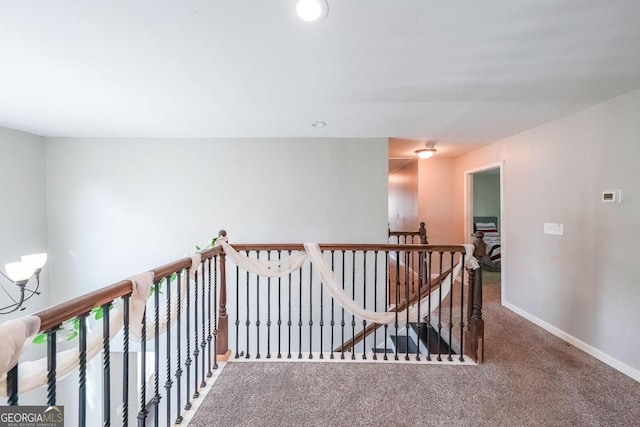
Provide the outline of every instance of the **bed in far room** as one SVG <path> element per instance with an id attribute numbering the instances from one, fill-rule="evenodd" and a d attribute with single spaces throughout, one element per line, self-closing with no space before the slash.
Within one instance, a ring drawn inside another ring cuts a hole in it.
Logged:
<path id="1" fill-rule="evenodd" d="M 482 267 L 490 271 L 500 271 L 501 267 L 501 254 L 500 250 L 501 246 L 501 238 L 497 224 L 498 224 L 497 217 L 493 216 L 474 216 L 474 232 L 479 231 L 484 232 L 484 241 L 486 244 L 486 254 L 481 261 Z"/>

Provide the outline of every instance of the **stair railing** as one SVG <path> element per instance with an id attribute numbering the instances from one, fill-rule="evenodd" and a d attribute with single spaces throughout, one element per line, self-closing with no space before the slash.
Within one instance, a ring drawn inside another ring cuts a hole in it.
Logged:
<path id="1" fill-rule="evenodd" d="M 418 319 L 409 319 L 409 311 L 404 311 L 407 301 L 412 301 L 411 286 L 417 286 L 421 295 L 433 286 L 432 277 L 442 277 L 446 269 L 452 270 L 464 255 L 465 248 L 460 246 L 322 244 L 320 248 L 325 262 L 344 291 L 364 309 L 376 312 L 387 312 L 396 308 L 395 321 L 390 324 L 372 327 L 372 323 L 345 310 L 324 290 L 320 279 L 314 272 L 314 265 L 307 263 L 299 270 L 279 278 L 262 277 L 228 265 L 227 278 L 230 287 L 229 302 L 229 315 L 231 319 L 229 343 L 236 360 L 285 360 L 289 359 L 386 360 L 425 361 L 457 360 L 464 361 L 464 354 L 456 354 L 450 347 L 425 350 L 419 345 L 409 346 L 409 336 L 400 334 L 416 322 L 418 331 L 429 328 L 432 317 L 439 319 L 434 329 L 439 341 L 445 336 L 458 336 L 461 343 L 469 336 L 465 329 L 468 319 L 464 311 L 468 301 L 464 268 L 461 280 L 453 283 L 453 293 L 447 296 L 442 287 L 436 286 L 429 302 L 417 300 Z M 235 250 L 254 260 L 269 261 L 284 259 L 294 252 L 304 250 L 303 244 L 232 244 Z M 400 263 L 391 260 L 417 257 L 421 261 L 416 264 L 417 280 L 413 281 L 409 269 L 401 269 Z M 442 301 L 432 313 L 427 307 L 436 307 L 435 300 Z M 391 280 L 395 283 L 395 292 L 389 293 Z M 391 345 L 392 339 L 405 345 Z"/>
<path id="2" fill-rule="evenodd" d="M 149 271 L 151 288 L 145 288 L 132 277 L 34 314 L 40 321 L 39 332 L 46 342 L 45 370 L 34 380 L 29 362 L 17 363 L 5 373 L 0 372 L 0 382 L 5 382 L 8 405 L 18 405 L 22 394 L 41 386 L 46 387 L 46 405 L 58 405 L 59 381 L 75 381 L 71 388 L 75 396 L 65 396 L 66 416 L 76 417 L 79 426 L 94 425 L 101 418 L 103 424 L 139 425 L 181 423 L 218 365 L 218 360 L 229 356 L 234 348 L 234 359 L 315 359 L 394 361 L 464 361 L 467 355 L 481 363 L 483 358 L 482 286 L 479 270 L 462 271 L 461 280 L 453 283 L 451 293 L 443 296 L 439 278 L 465 256 L 464 246 L 325 244 L 320 246 L 325 261 L 344 290 L 367 311 L 382 312 L 395 308 L 394 321 L 379 327 L 343 309 L 324 289 L 311 264 L 307 263 L 299 271 L 277 279 L 260 277 L 230 266 L 227 256 L 219 245 L 190 258 L 184 258 Z M 236 250 L 257 259 L 283 259 L 294 251 L 304 250 L 301 244 L 233 244 Z M 404 306 L 412 303 L 409 287 L 417 284 L 408 271 L 391 260 L 417 256 L 418 295 L 428 295 L 429 301 L 417 299 L 417 318 L 412 320 Z M 89 410 L 89 360 L 96 354 L 101 354 L 101 402 L 90 401 L 102 411 Z M 408 331 L 416 322 L 418 336 L 431 327 L 438 340 L 435 350 L 426 343 L 410 349 Z M 441 337 L 458 335 L 463 353 L 440 347 Z M 70 370 L 69 363 L 77 367 L 77 373 L 62 379 Z M 428 309 L 436 299 L 441 302 L 434 311 Z M 390 280 L 395 282 L 395 291 L 390 295 Z M 117 355 L 119 363 L 117 370 L 111 359 Z M 391 335 L 395 337 L 394 349 L 390 352 Z M 141 311 L 135 308 L 142 298 Z M 432 316 L 438 320 L 432 328 Z M 404 350 L 398 350 L 404 339 Z M 73 341 L 58 340 L 62 336 Z"/>
<path id="3" fill-rule="evenodd" d="M 399 244 L 428 244 L 426 231 L 425 222 L 420 222 L 418 231 L 392 231 L 389 227 L 388 232 L 389 242 Z"/>
<path id="4" fill-rule="evenodd" d="M 59 406 L 60 385 L 64 385 L 66 417 L 76 418 L 78 426 L 101 424 L 138 425 L 179 424 L 219 365 L 216 355 L 228 352 L 226 334 L 227 330 L 225 272 L 225 255 L 220 247 L 213 247 L 191 258 L 183 258 L 131 279 L 124 280 L 41 311 L 34 315 L 40 322 L 38 340 L 46 343 L 45 372 L 37 373 L 38 362 L 17 363 L 4 375 L 0 375 L 0 381 L 5 382 L 8 405 L 19 405 L 20 397 L 32 389 L 46 387 L 46 406 Z M 90 358 L 101 354 L 99 402 L 88 395 Z M 146 287 L 136 280 L 142 276 L 150 278 Z M 118 372 L 111 361 L 117 356 Z M 78 395 L 68 397 L 69 388 Z M 76 385 L 67 383 L 77 377 Z"/>

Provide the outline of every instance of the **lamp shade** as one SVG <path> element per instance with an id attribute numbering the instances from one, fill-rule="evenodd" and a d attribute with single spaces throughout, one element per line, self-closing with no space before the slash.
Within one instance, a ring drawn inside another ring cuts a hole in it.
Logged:
<path id="1" fill-rule="evenodd" d="M 39 253 L 37 254 L 27 255 L 21 257 L 22 262 L 28 264 L 26 265 L 32 266 L 34 270 L 41 270 L 47 261 L 47 253 Z"/>
<path id="2" fill-rule="evenodd" d="M 35 268 L 31 265 L 27 263 L 23 262 L 13 262 L 5 265 L 5 270 L 8 276 L 12 281 L 17 283 L 24 282 L 28 281 L 35 272 Z"/>
<path id="3" fill-rule="evenodd" d="M 425 149 L 416 150 L 415 152 L 418 156 L 419 158 L 423 159 L 427 159 L 433 156 L 433 155 L 436 151 L 436 149 L 434 148 L 423 148 Z"/>

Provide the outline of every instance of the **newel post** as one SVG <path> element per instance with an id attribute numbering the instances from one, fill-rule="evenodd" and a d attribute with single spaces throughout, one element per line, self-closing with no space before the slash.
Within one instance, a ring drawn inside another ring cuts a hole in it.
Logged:
<path id="1" fill-rule="evenodd" d="M 425 245 L 428 244 L 427 238 L 427 234 L 425 224 L 424 222 L 420 222 L 419 230 L 420 243 Z"/>
<path id="2" fill-rule="evenodd" d="M 222 358 L 228 357 L 229 348 L 228 343 L 228 317 L 226 308 L 227 300 L 227 292 L 226 288 L 227 284 L 226 275 L 226 255 L 223 250 L 220 254 L 219 258 L 220 280 L 220 291 L 218 315 L 217 355 L 224 357 Z M 218 234 L 221 237 L 226 237 L 227 234 L 225 230 L 221 230 Z"/>
<path id="3" fill-rule="evenodd" d="M 468 291 L 469 299 L 467 315 L 467 327 L 465 339 L 465 353 L 469 355 L 478 363 L 483 363 L 484 355 L 484 321 L 482 317 L 483 298 L 482 289 L 482 280 L 481 267 L 474 269 L 467 269 L 469 278 L 468 283 Z M 484 234 L 480 232 L 475 234 L 474 244 L 475 248 L 474 252 L 474 256 L 479 262 L 486 250 L 486 245 L 483 240 Z"/>

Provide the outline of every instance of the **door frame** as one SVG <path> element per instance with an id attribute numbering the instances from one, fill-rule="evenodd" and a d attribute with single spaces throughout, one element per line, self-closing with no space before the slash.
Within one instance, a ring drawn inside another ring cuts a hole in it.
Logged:
<path id="1" fill-rule="evenodd" d="M 501 252 L 501 303 L 503 306 L 506 299 L 506 276 L 505 271 L 507 252 L 506 246 L 505 207 L 504 193 L 505 181 L 505 160 L 487 164 L 471 169 L 464 171 L 464 241 L 467 243 L 473 243 L 472 233 L 473 229 L 473 175 L 485 171 L 498 168 L 500 176 L 500 220 Z"/>

